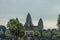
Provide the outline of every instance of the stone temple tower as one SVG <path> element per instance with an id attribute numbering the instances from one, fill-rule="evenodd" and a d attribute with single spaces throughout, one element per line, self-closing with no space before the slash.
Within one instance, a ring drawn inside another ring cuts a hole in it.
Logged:
<path id="1" fill-rule="evenodd" d="M 32 21 L 30 14 L 31 13 L 28 13 L 25 24 L 24 26 L 26 30 L 33 30 L 33 26 Z"/>
<path id="2" fill-rule="evenodd" d="M 41 17 L 38 23 L 38 28 L 39 30 L 43 30 L 43 22 Z"/>

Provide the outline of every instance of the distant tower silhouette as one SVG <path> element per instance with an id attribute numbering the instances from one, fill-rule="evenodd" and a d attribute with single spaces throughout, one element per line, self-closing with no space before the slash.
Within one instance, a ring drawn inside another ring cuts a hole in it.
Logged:
<path id="1" fill-rule="evenodd" d="M 43 30 L 43 22 L 41 17 L 38 23 L 38 28 L 39 30 Z"/>
<path id="2" fill-rule="evenodd" d="M 33 26 L 31 17 L 29 11 L 26 19 L 26 22 L 24 26 L 26 30 L 33 30 Z"/>

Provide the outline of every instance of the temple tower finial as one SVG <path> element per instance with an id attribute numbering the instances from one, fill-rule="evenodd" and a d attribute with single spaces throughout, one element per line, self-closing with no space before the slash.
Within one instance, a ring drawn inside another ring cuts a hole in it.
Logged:
<path id="1" fill-rule="evenodd" d="M 38 28 L 39 30 L 43 30 L 43 22 L 42 18 L 40 18 L 38 24 Z"/>

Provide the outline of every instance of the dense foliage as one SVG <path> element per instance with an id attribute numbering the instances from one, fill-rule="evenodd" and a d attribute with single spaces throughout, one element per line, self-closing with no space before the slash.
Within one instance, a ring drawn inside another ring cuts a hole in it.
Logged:
<path id="1" fill-rule="evenodd" d="M 59 29 L 60 32 L 60 14 L 59 14 L 57 22 L 58 22 L 57 25 Z"/>
<path id="2" fill-rule="evenodd" d="M 24 29 L 24 26 L 22 25 L 22 23 L 19 22 L 18 18 L 15 19 L 10 19 L 8 22 L 7 26 L 12 36 L 13 35 L 13 36 L 17 36 L 17 37 L 23 37 L 25 33 L 25 29 Z M 8 31 L 8 30 L 7 31 Z M 9 33 L 9 32 L 8 33 Z"/>

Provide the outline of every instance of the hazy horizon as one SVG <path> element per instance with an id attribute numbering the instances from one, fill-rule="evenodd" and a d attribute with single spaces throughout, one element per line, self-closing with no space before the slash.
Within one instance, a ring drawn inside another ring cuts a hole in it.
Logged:
<path id="1" fill-rule="evenodd" d="M 24 24 L 26 20 L 26 17 L 29 11 L 30 15 L 31 14 L 33 24 L 36 25 L 38 25 L 38 22 L 41 17 L 43 20 L 44 25 L 44 29 L 49 29 L 58 28 L 57 25 L 57 19 L 60 12 L 60 0 L 0 0 L 0 25 L 5 25 L 5 27 L 9 19 L 16 18 L 17 17 L 18 18 L 20 22 Z"/>

